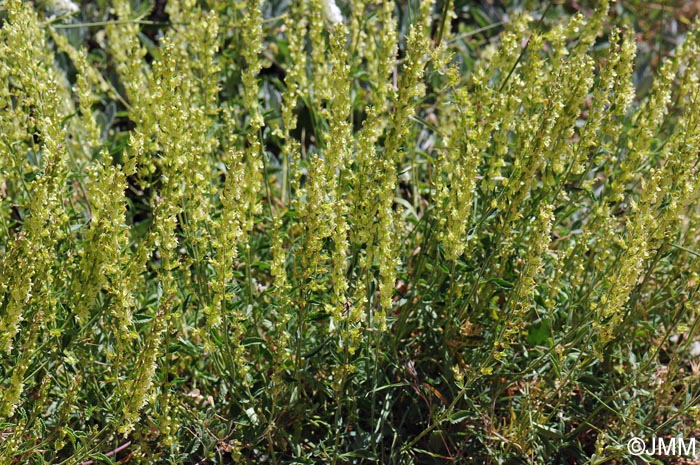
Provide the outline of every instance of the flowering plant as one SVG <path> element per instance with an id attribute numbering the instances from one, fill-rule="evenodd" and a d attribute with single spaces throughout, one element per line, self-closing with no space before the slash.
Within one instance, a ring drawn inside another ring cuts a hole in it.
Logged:
<path id="1" fill-rule="evenodd" d="M 629 28 L 611 26 L 608 1 L 566 19 L 515 13 L 494 37 L 462 32 L 453 2 L 424 0 L 406 10 L 386 0 L 295 0 L 289 4 L 212 0 L 138 4 L 131 1 L 34 3 L 8 0 L 0 8 L 0 454 L 3 463 L 189 462 L 352 463 L 442 463 L 446 460 L 551 462 L 627 460 L 622 444 L 631 434 L 688 434 L 697 428 L 698 364 L 692 350 L 698 339 L 699 271 L 698 148 L 700 144 L 700 27 L 689 27 L 675 50 L 661 62 L 648 94 L 635 96 L 635 37 Z M 472 53 L 466 49 L 472 36 L 488 43 Z"/>

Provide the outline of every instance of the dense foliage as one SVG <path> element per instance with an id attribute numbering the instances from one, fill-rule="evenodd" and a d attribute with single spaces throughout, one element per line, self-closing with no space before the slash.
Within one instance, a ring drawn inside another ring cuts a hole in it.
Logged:
<path id="1" fill-rule="evenodd" d="M 289 2 L 190 0 L 146 3 L 124 0 L 87 2 L 5 0 L 0 10 L 0 463 L 446 463 L 636 463 L 626 448 L 629 437 L 693 436 L 698 431 L 700 274 L 698 180 L 700 137 L 700 28 L 690 28 L 661 64 L 644 99 L 635 98 L 635 36 L 629 28 L 611 25 L 607 0 L 590 11 L 564 17 L 513 11 L 503 22 L 469 29 L 450 0 L 400 3 L 384 0 L 296 0 Z"/>

